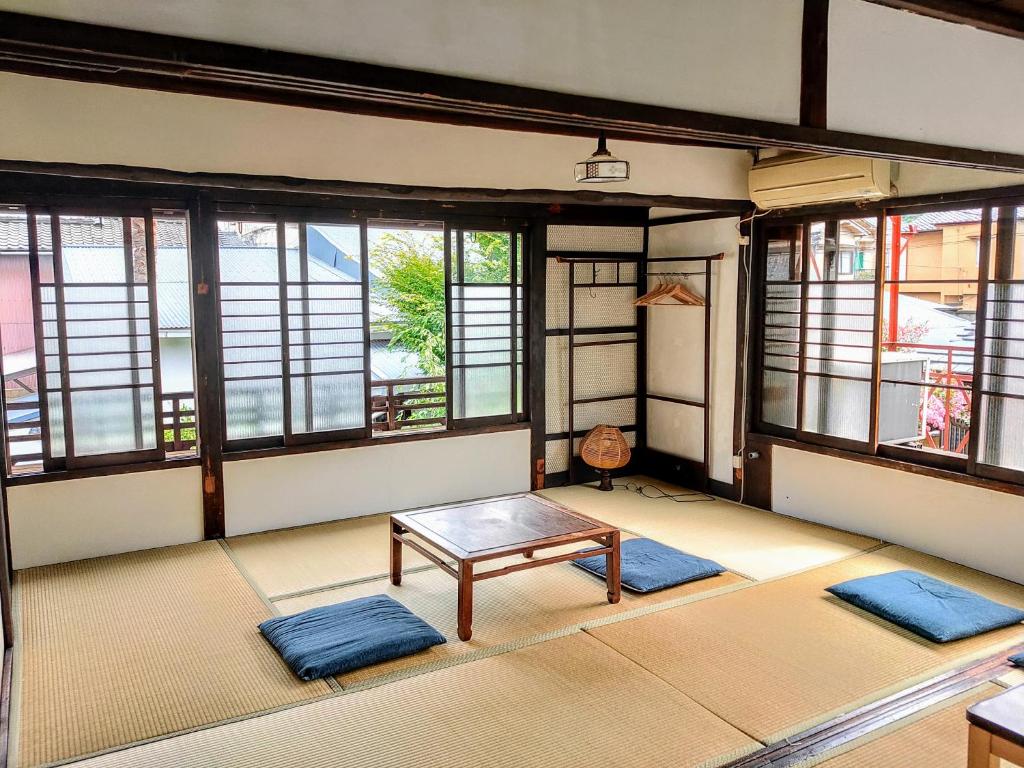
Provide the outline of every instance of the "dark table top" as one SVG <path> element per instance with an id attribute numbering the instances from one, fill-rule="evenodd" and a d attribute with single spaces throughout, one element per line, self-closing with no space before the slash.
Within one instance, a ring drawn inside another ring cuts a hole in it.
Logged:
<path id="1" fill-rule="evenodd" d="M 466 559 L 485 553 L 526 546 L 565 536 L 585 539 L 590 532 L 596 535 L 614 528 L 550 502 L 525 494 L 524 495 L 393 515 L 394 518 L 414 532 L 439 545 L 456 556 Z"/>
<path id="2" fill-rule="evenodd" d="M 975 704 L 967 710 L 967 718 L 970 723 L 1020 746 L 1024 746 L 1024 685 L 1020 685 L 1005 692 Z"/>

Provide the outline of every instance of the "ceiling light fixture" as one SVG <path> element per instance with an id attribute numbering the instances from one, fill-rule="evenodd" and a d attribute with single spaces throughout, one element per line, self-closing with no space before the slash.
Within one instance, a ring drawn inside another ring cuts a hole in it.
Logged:
<path id="1" fill-rule="evenodd" d="M 594 183 L 617 182 L 629 179 L 629 162 L 615 157 L 607 150 L 605 132 L 601 131 L 599 135 L 597 149 L 592 156 L 585 160 L 575 164 L 575 180 L 579 183 Z"/>

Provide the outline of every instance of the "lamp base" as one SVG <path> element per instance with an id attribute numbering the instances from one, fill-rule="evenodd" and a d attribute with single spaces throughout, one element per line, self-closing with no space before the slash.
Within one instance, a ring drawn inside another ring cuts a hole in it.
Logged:
<path id="1" fill-rule="evenodd" d="M 607 470 L 600 470 L 601 480 L 598 490 L 603 491 L 613 491 L 613 486 L 611 480 L 610 472 Z"/>

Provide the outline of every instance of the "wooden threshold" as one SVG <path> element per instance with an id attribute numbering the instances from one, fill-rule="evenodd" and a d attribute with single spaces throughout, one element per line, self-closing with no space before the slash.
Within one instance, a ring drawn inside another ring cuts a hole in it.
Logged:
<path id="1" fill-rule="evenodd" d="M 947 700 L 992 679 L 1007 666 L 1007 656 L 1024 649 L 1019 646 L 957 668 L 874 703 L 861 707 L 827 722 L 764 748 L 727 764 L 722 768 L 790 768 L 865 735 L 885 727 L 943 701 Z"/>

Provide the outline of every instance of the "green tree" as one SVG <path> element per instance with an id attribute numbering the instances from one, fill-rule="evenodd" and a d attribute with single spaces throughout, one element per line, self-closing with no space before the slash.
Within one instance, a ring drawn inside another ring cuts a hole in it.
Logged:
<path id="1" fill-rule="evenodd" d="M 510 278 L 510 237 L 508 233 L 492 232 L 467 232 L 464 247 L 465 275 L 463 280 L 468 283 L 508 283 Z"/>
<path id="2" fill-rule="evenodd" d="M 378 273 L 373 290 L 374 299 L 388 310 L 387 316 L 380 321 L 380 326 L 391 334 L 389 348 L 403 350 L 417 356 L 424 373 L 429 376 L 444 376 L 446 356 L 444 264 L 436 256 L 443 248 L 443 236 L 398 231 L 382 234 L 371 254 L 371 261 Z"/>
<path id="3" fill-rule="evenodd" d="M 443 239 L 440 234 L 428 235 L 419 232 L 395 231 L 383 233 L 370 254 L 371 263 L 377 272 L 373 290 L 373 299 L 387 310 L 387 315 L 378 325 L 390 333 L 389 348 L 403 350 L 418 357 L 422 369 L 427 376 L 444 376 L 446 356 L 444 264 L 438 256 L 443 250 Z M 464 243 L 465 283 L 508 283 L 510 275 L 510 238 L 507 233 L 468 232 Z"/>

